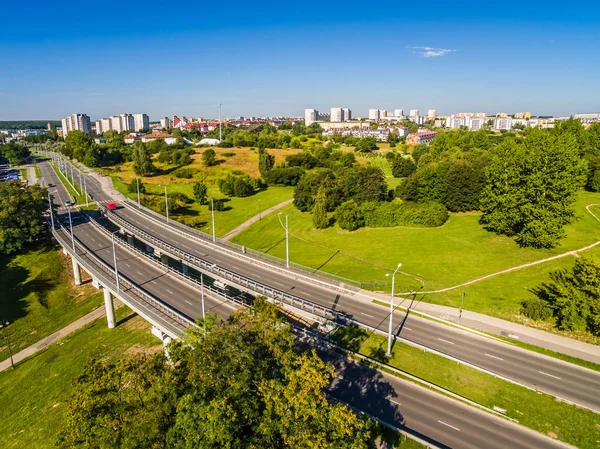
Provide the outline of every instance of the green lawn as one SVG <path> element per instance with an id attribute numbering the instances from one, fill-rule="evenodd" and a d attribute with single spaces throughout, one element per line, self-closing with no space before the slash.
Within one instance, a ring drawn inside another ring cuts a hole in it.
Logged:
<path id="1" fill-rule="evenodd" d="M 2 427 L 0 434 L 0 447 L 5 449 L 16 448 L 55 448 L 59 431 L 66 425 L 65 413 L 66 409 L 65 403 L 70 397 L 73 380 L 81 373 L 87 361 L 93 358 L 117 359 L 131 352 L 154 350 L 160 341 L 150 333 L 150 325 L 135 315 L 124 306 L 116 311 L 117 318 L 123 322 L 114 329 L 107 329 L 105 319 L 100 319 L 81 329 L 17 365 L 14 370 L 9 369 L 0 373 L 0 420 Z"/>
<path id="2" fill-rule="evenodd" d="M 435 290 L 454 286 L 495 272 L 583 247 L 597 241 L 600 236 L 600 223 L 585 211 L 585 204 L 600 203 L 600 195 L 581 191 L 576 206 L 579 219 L 566 228 L 567 236 L 556 248 L 549 250 L 521 248 L 511 239 L 485 231 L 479 224 L 479 213 L 453 214 L 443 226 L 436 228 L 364 228 L 354 232 L 343 231 L 337 226 L 317 231 L 312 224 L 312 215 L 300 212 L 291 205 L 281 210 L 289 215 L 290 237 L 290 258 L 293 262 L 365 283 L 379 282 L 381 290 L 390 290 L 385 277 L 399 263 L 404 264 L 396 278 L 397 291 L 407 291 L 424 286 L 423 291 Z M 505 316 L 515 313 L 522 298 L 521 284 L 533 285 L 545 277 L 553 263 L 548 263 L 529 269 L 491 279 L 487 287 L 472 286 L 467 291 L 466 309 Z M 249 228 L 233 239 L 237 243 L 280 257 L 285 257 L 285 234 L 276 213 Z M 440 295 L 431 296 L 431 300 L 446 304 L 458 305 L 461 289 Z M 556 266 L 561 267 L 569 264 L 567 257 L 564 261 L 555 262 Z M 600 216 L 600 206 L 592 209 Z M 470 292 L 471 288 L 479 292 Z"/>
<path id="3" fill-rule="evenodd" d="M 597 448 L 600 437 L 600 415 L 556 400 L 549 395 L 543 394 L 527 389 L 441 357 L 401 343 L 395 342 L 392 358 L 386 363 L 490 408 L 496 406 L 506 410 L 507 416 L 518 420 L 521 424 L 544 434 L 554 432 L 560 440 L 581 448 Z M 359 352 L 364 355 L 384 361 L 387 342 L 385 337 L 377 335 L 369 335 L 363 330 L 351 328 L 352 332 L 337 331 L 336 337 L 342 344 Z"/>
<path id="4" fill-rule="evenodd" d="M 75 287 L 72 280 L 70 259 L 64 256 L 57 247 L 45 246 L 40 249 L 30 251 L 14 256 L 8 256 L 0 259 L 0 318 L 10 322 L 5 331 L 9 334 L 13 353 L 17 352 L 42 339 L 98 307 L 102 302 L 102 294 L 89 285 Z M 3 338 L 0 347 L 0 360 L 8 359 L 8 351 Z"/>

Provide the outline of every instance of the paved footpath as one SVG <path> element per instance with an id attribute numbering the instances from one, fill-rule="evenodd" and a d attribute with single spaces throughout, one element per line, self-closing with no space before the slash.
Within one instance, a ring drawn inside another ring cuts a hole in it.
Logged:
<path id="1" fill-rule="evenodd" d="M 220 238 L 224 240 L 229 240 L 237 235 L 250 226 L 269 214 L 278 210 L 292 203 L 294 199 L 290 199 L 269 208 L 263 211 L 259 214 L 252 217 L 228 233 Z"/>
<path id="2" fill-rule="evenodd" d="M 32 345 L 21 351 L 13 355 L 13 359 L 15 364 L 45 348 L 75 331 L 103 316 L 105 311 L 103 305 L 93 311 L 75 321 L 54 333 Z M 1 362 L 0 363 L 0 371 L 4 371 L 11 366 L 10 358 Z"/>

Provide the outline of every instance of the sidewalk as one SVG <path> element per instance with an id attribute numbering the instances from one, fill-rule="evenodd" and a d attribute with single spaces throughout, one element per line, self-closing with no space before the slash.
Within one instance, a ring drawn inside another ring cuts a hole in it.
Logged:
<path id="1" fill-rule="evenodd" d="M 510 338 L 540 347 L 592 362 L 600 364 L 600 346 L 582 342 L 573 339 L 498 318 L 466 310 L 463 310 L 459 324 L 490 333 Z M 413 303 L 411 298 L 395 298 L 400 306 L 404 307 L 455 323 L 459 323 L 459 309 L 451 307 L 421 302 Z M 374 298 L 389 304 L 390 296 L 362 290 L 361 294 L 368 298 Z"/>
<path id="2" fill-rule="evenodd" d="M 103 305 L 88 314 L 82 317 L 61 329 L 40 341 L 13 355 L 13 360 L 15 364 L 27 358 L 77 330 L 103 316 L 105 311 Z M 0 362 L 0 371 L 4 371 L 11 366 L 10 358 Z"/>
<path id="3" fill-rule="evenodd" d="M 225 240 L 229 240 L 237 235 L 250 226 L 269 214 L 278 210 L 292 203 L 294 199 L 290 199 L 271 207 L 252 217 L 228 233 L 224 235 L 221 239 Z"/>

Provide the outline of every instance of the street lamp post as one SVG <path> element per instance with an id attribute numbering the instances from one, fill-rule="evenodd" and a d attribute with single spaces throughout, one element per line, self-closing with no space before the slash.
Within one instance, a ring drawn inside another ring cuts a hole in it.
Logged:
<path id="1" fill-rule="evenodd" d="M 50 193 L 48 193 L 48 201 L 50 210 L 51 224 L 52 229 L 54 230 L 55 228 L 53 214 L 53 206 Z"/>
<path id="2" fill-rule="evenodd" d="M 71 209 L 69 206 L 68 211 L 70 228 L 70 232 L 72 241 L 72 247 L 74 255 L 75 255 L 76 250 L 75 249 L 75 244 L 74 240 L 73 227 L 71 213 Z"/>
<path id="3" fill-rule="evenodd" d="M 212 223 L 212 232 L 213 242 L 216 242 L 215 220 L 214 200 L 214 198 L 211 198 L 211 203 Z"/>
<path id="4" fill-rule="evenodd" d="M 117 290 L 118 293 L 120 290 L 119 280 L 117 264 L 117 260 L 115 246 L 114 236 L 116 232 L 120 232 L 117 230 L 111 233 L 112 242 L 113 256 L 113 258 L 115 275 Z"/>
<path id="5" fill-rule="evenodd" d="M 85 176 L 83 179 L 84 184 L 84 188 L 86 201 L 86 206 L 89 206 L 89 199 L 87 191 L 87 187 L 86 178 Z"/>
<path id="6" fill-rule="evenodd" d="M 203 278 L 203 274 L 201 271 L 201 297 L 202 313 L 203 325 L 204 333 L 206 334 L 205 312 L 205 306 L 204 287 Z"/>
<path id="7" fill-rule="evenodd" d="M 9 322 L 3 319 L 1 325 L 0 325 L 3 329 L 3 333 L 7 343 L 7 346 L 11 363 L 11 366 L 14 370 L 14 363 L 10 342 L 9 337 L 7 333 L 5 328 L 8 326 Z"/>
<path id="8" fill-rule="evenodd" d="M 138 207 L 139 208 L 141 208 L 140 197 L 139 182 L 139 178 L 136 178 L 137 193 Z"/>
<path id="9" fill-rule="evenodd" d="M 169 217 L 168 202 L 167 189 L 166 185 L 164 186 L 165 192 L 165 196 L 166 214 L 166 220 L 168 224 L 169 222 Z"/>
<path id="10" fill-rule="evenodd" d="M 395 275 L 402 265 L 400 262 L 392 275 L 392 286 L 390 306 L 389 330 L 388 333 L 388 341 L 387 356 L 391 356 L 392 338 L 393 321 L 394 303 Z M 385 276 L 390 276 L 389 273 Z"/>

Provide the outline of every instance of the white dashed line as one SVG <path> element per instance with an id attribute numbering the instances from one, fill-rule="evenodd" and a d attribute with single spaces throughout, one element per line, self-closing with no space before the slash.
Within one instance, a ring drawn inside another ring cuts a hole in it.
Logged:
<path id="1" fill-rule="evenodd" d="M 361 314 L 371 318 L 375 318 L 371 315 L 367 314 L 363 312 L 361 312 Z"/>
<path id="2" fill-rule="evenodd" d="M 143 275 L 143 273 L 139 271 L 136 272 L 140 275 Z"/>
<path id="3" fill-rule="evenodd" d="M 460 429 L 456 427 L 439 420 L 438 419 L 438 423 L 442 424 L 453 429 L 457 431 L 460 431 Z"/>
<path id="4" fill-rule="evenodd" d="M 492 355 L 487 353 L 484 354 L 487 356 L 501 361 L 505 360 L 504 359 L 497 356 Z"/>
<path id="5" fill-rule="evenodd" d="M 437 339 L 446 343 L 454 345 L 455 343 L 451 341 L 450 341 L 440 338 Z"/>
<path id="6" fill-rule="evenodd" d="M 190 301 L 186 300 L 184 300 L 187 304 L 192 305 L 193 305 Z"/>
<path id="7" fill-rule="evenodd" d="M 167 289 L 166 290 L 167 292 L 171 294 L 173 294 L 173 292 L 171 290 Z"/>
<path id="8" fill-rule="evenodd" d="M 412 331 L 412 329 L 408 327 L 404 326 L 403 325 L 402 330 L 405 330 Z"/>
<path id="9" fill-rule="evenodd" d="M 539 373 L 556 379 L 561 380 L 563 380 L 559 377 L 542 371 L 538 371 Z"/>
<path id="10" fill-rule="evenodd" d="M 402 404 L 392 399 L 388 399 L 389 401 L 393 403 L 398 405 L 402 405 Z"/>
<path id="11" fill-rule="evenodd" d="M 124 264 L 128 267 L 129 267 L 131 266 L 127 263 Z"/>

